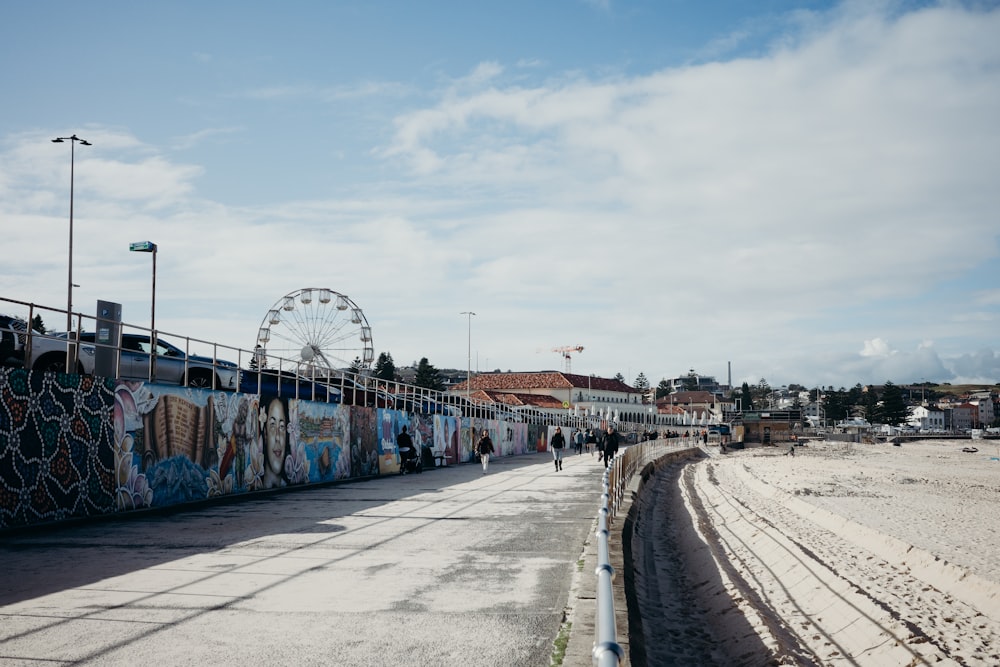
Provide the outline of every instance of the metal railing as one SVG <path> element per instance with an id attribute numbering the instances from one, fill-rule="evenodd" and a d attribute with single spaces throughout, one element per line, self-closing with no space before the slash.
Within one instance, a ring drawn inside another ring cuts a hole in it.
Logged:
<path id="1" fill-rule="evenodd" d="M 517 408 L 501 404 L 473 399 L 464 392 L 449 393 L 376 378 L 368 374 L 339 370 L 332 376 L 305 376 L 285 369 L 296 362 L 258 350 L 249 350 L 122 322 L 118 340 L 108 343 L 80 341 L 76 332 L 97 330 L 98 317 L 73 312 L 71 316 L 74 332 L 60 336 L 29 331 L 21 351 L 26 369 L 38 360 L 32 349 L 40 341 L 59 341 L 68 370 L 80 372 L 80 346 L 94 350 L 98 347 L 112 348 L 121 353 L 121 336 L 126 332 L 136 333 L 148 339 L 176 341 L 185 358 L 185 381 L 189 375 L 191 355 L 204 351 L 204 364 L 220 370 L 235 369 L 240 375 L 235 390 L 251 393 L 264 393 L 356 406 L 393 408 L 405 411 L 544 425 L 548 424 L 580 429 L 600 429 L 610 422 L 606 417 L 576 414 L 571 410 L 557 412 L 528 408 Z M 0 297 L 0 312 L 14 309 L 26 312 L 29 324 L 39 315 L 54 322 L 66 316 L 66 310 Z M 641 421 L 612 420 L 619 432 L 627 437 L 644 432 L 651 424 Z M 150 381 L 163 381 L 157 374 L 155 358 L 143 379 Z M 217 386 L 217 372 L 212 374 L 211 389 L 231 389 Z M 114 375 L 120 378 L 120 353 Z"/>
<path id="2" fill-rule="evenodd" d="M 696 437 L 649 440 L 625 448 L 611 460 L 602 478 L 602 491 L 596 532 L 597 546 L 597 565 L 595 571 L 597 578 L 596 597 L 595 640 L 592 652 L 593 664 L 597 667 L 617 667 L 624 657 L 624 650 L 617 640 L 617 627 L 614 600 L 614 587 L 615 571 L 610 562 L 609 528 L 621 505 L 626 490 L 635 474 L 643 469 L 647 464 L 660 458 L 669 452 L 697 446 L 700 440 Z"/>
<path id="3" fill-rule="evenodd" d="M 614 469 L 620 468 L 620 456 L 616 456 L 604 473 L 602 481 L 603 491 L 601 497 L 596 534 L 597 542 L 597 566 L 595 572 L 597 578 L 596 597 L 595 602 L 596 606 L 595 641 L 592 651 L 593 663 L 596 667 L 617 667 L 624 657 L 624 650 L 617 640 L 613 584 L 615 577 L 615 572 L 610 562 L 609 531 L 611 516 L 611 480 Z"/>

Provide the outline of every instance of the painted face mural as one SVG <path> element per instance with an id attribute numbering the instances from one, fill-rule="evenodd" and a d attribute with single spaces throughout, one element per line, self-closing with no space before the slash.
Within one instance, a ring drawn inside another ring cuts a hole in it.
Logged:
<path id="1" fill-rule="evenodd" d="M 287 440 L 287 427 L 285 407 L 278 399 L 273 399 L 268 407 L 265 425 L 265 446 L 264 450 L 265 460 L 265 473 L 268 486 L 276 485 L 281 476 L 285 456 Z"/>

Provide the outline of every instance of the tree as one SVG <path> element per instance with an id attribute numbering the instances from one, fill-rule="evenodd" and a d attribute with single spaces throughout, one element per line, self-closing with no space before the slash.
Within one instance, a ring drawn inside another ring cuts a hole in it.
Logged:
<path id="1" fill-rule="evenodd" d="M 909 412 L 903 398 L 901 389 L 890 381 L 888 381 L 884 384 L 879 411 L 880 422 L 886 424 L 894 426 L 898 426 L 906 422 L 909 416 Z"/>
<path id="2" fill-rule="evenodd" d="M 41 333 L 46 333 L 46 328 L 44 324 L 40 314 L 36 314 L 32 321 L 32 329 L 33 329 Z"/>
<path id="3" fill-rule="evenodd" d="M 249 362 L 249 370 L 254 371 L 258 371 L 267 367 L 266 358 L 264 354 L 264 348 L 259 344 L 254 347 L 254 353 Z"/>
<path id="4" fill-rule="evenodd" d="M 361 360 L 359 357 L 355 357 L 351 364 L 350 368 L 350 372 L 356 375 L 361 375 L 363 370 L 363 365 Z"/>
<path id="5" fill-rule="evenodd" d="M 862 416 L 871 423 L 876 423 L 878 420 L 879 409 L 878 402 L 878 396 L 873 387 L 869 387 L 867 391 L 864 391 L 860 402 L 861 408 Z"/>
<path id="6" fill-rule="evenodd" d="M 758 382 L 752 389 L 752 394 L 754 399 L 755 405 L 759 405 L 762 406 L 766 404 L 768 397 L 771 392 L 771 388 L 765 378 L 761 378 Z"/>
<path id="7" fill-rule="evenodd" d="M 754 409 L 753 395 L 747 382 L 742 383 L 739 400 L 741 401 L 740 408 L 743 411 L 749 411 Z"/>
<path id="8" fill-rule="evenodd" d="M 420 387 L 439 391 L 444 389 L 444 385 L 441 379 L 439 371 L 435 367 L 429 363 L 427 358 L 425 357 L 418 362 L 415 374 L 414 385 Z"/>
<path id="9" fill-rule="evenodd" d="M 623 375 L 619 372 L 613 378 L 619 382 L 624 383 L 625 379 Z"/>
<path id="10" fill-rule="evenodd" d="M 863 386 L 858 382 L 854 387 L 849 390 L 847 395 L 848 401 L 848 418 L 857 415 L 862 411 L 861 408 L 865 394 Z"/>
<path id="11" fill-rule="evenodd" d="M 655 393 L 655 398 L 659 399 L 667 396 L 672 393 L 670 383 L 665 379 L 660 381 Z"/>
<path id="12" fill-rule="evenodd" d="M 396 369 L 391 354 L 387 352 L 384 352 L 379 355 L 374 368 L 374 376 L 379 379 L 390 381 L 396 381 Z"/>
<path id="13" fill-rule="evenodd" d="M 847 393 L 843 390 L 827 392 L 824 399 L 825 414 L 826 418 L 839 421 L 849 418 L 849 406 Z"/>
<path id="14" fill-rule="evenodd" d="M 633 383 L 634 388 L 642 392 L 641 402 L 645 404 L 649 403 L 649 391 L 650 387 L 649 382 L 644 373 L 640 372 L 636 378 L 634 384 Z"/>

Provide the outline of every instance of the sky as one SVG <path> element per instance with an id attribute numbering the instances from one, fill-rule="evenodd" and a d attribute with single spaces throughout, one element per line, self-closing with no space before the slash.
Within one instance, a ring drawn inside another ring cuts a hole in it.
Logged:
<path id="1" fill-rule="evenodd" d="M 387 351 L 399 367 L 425 358 L 438 369 L 566 370 L 560 347 L 581 346 L 570 358 L 572 373 L 657 382 L 693 371 L 722 381 L 843 387 L 882 382 L 1000 383 L 1000 2 L 722 0 L 366 1 L 237 1 L 149 3 L 54 0 L 42 3 L 6 2 L 0 26 L 0 298 L 59 309 L 66 307 L 71 148 L 50 139 L 75 134 L 91 143 L 73 152 L 75 308 L 93 314 L 98 299 L 122 303 L 124 321 L 148 327 L 151 296 L 150 255 L 128 252 L 129 242 L 157 243 L 156 327 L 162 331 L 251 350 L 269 309 L 304 288 L 325 288 L 344 295 L 364 311 L 377 355 Z M 313 307 L 316 319 L 337 322 L 337 309 Z M 0 311 L 23 315 L 27 309 L 0 300 Z M 52 330 L 66 325 L 55 313 L 43 318 Z"/>

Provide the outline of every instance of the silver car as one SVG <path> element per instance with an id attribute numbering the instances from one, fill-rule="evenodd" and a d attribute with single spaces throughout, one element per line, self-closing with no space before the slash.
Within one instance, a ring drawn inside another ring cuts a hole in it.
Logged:
<path id="1" fill-rule="evenodd" d="M 155 353 L 155 374 L 151 380 L 158 383 L 230 390 L 236 390 L 239 385 L 239 367 L 233 362 L 194 355 L 186 355 L 183 350 L 161 339 L 157 339 Z M 122 334 L 118 378 L 148 381 L 150 377 L 150 340 L 148 336 L 136 334 Z M 33 337 L 31 344 L 32 370 L 62 372 L 66 370 L 67 342 L 64 332 L 53 337 Z M 80 335 L 80 347 L 76 372 L 87 374 L 94 374 L 96 350 L 94 345 L 95 333 L 85 332 Z"/>

